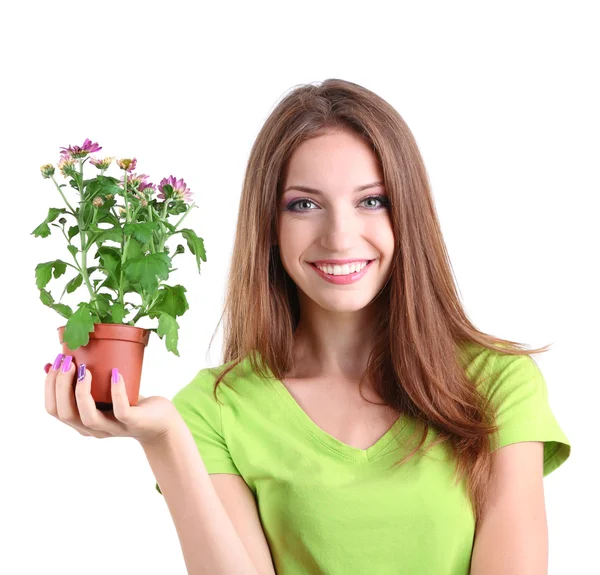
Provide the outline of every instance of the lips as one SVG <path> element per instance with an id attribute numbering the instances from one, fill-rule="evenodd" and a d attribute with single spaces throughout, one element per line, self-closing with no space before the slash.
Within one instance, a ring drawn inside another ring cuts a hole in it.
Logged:
<path id="1" fill-rule="evenodd" d="M 369 263 L 375 260 L 371 259 L 345 259 L 343 260 L 320 260 L 308 263 L 315 265 L 317 264 L 322 265 L 339 265 L 341 266 L 347 264 L 356 263 L 360 263 L 364 262 Z"/>

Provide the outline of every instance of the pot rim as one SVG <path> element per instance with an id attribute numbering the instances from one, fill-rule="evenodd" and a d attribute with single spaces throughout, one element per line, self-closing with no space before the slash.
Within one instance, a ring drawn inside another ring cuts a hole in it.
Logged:
<path id="1" fill-rule="evenodd" d="M 151 329 L 123 324 L 95 323 L 93 331 L 89 332 L 89 339 L 99 339 L 118 340 L 136 343 L 142 343 L 145 347 L 148 343 Z M 62 344 L 64 341 L 62 337 L 67 324 L 56 328 L 59 333 L 59 338 Z"/>

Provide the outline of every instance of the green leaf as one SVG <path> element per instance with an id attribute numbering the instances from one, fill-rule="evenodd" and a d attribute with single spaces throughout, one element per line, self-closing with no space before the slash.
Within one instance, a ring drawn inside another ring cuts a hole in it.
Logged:
<path id="1" fill-rule="evenodd" d="M 100 246 L 96 253 L 95 258 L 99 259 L 101 264 L 109 273 L 118 277 L 120 270 L 121 255 L 119 249 L 111 246 Z"/>
<path id="2" fill-rule="evenodd" d="M 89 342 L 89 333 L 94 331 L 94 318 L 86 304 L 82 304 L 76 312 L 74 312 L 68 320 L 63 334 L 64 340 L 70 350 L 75 350 L 81 346 L 86 346 Z"/>
<path id="3" fill-rule="evenodd" d="M 38 264 L 35 269 L 36 281 L 37 288 L 40 289 L 44 288 L 50 280 L 54 271 L 54 278 L 57 278 L 64 274 L 66 270 L 67 264 L 61 260 L 55 260 L 48 262 Z"/>
<path id="4" fill-rule="evenodd" d="M 36 237 L 47 237 L 51 232 L 49 227 L 47 224 L 54 221 L 60 214 L 66 213 L 66 209 L 62 208 L 49 208 L 48 214 L 45 220 L 30 233 L 30 235 L 34 235 Z"/>
<path id="5" fill-rule="evenodd" d="M 120 243 L 123 241 L 123 233 L 122 229 L 118 226 L 113 226 L 113 227 L 102 231 L 96 236 L 92 237 L 92 241 L 95 243 L 100 243 L 106 241 L 112 241 Z"/>
<path id="6" fill-rule="evenodd" d="M 112 317 L 112 321 L 115 323 L 122 323 L 124 318 L 126 314 L 125 306 L 119 302 L 115 302 L 111 309 Z"/>
<path id="7" fill-rule="evenodd" d="M 79 233 L 79 227 L 80 226 L 77 225 L 69 227 L 67 235 L 69 240 L 70 240 L 76 235 Z"/>
<path id="8" fill-rule="evenodd" d="M 146 292 L 152 294 L 158 289 L 158 278 L 164 280 L 168 279 L 169 271 L 171 260 L 164 252 L 150 254 L 134 259 L 126 261 L 123 268 L 128 279 L 134 283 L 139 283 Z"/>
<path id="9" fill-rule="evenodd" d="M 51 295 L 48 291 L 44 289 L 40 289 L 40 299 L 44 305 L 48 306 L 56 311 L 62 316 L 68 319 L 73 313 L 72 309 L 67 305 L 53 302 L 54 300 Z"/>
<path id="10" fill-rule="evenodd" d="M 101 312 L 105 316 L 109 316 L 111 313 L 111 306 L 114 300 L 110 294 L 104 293 L 97 293 L 96 296 L 96 301 Z"/>
<path id="11" fill-rule="evenodd" d="M 78 248 L 74 245 L 71 244 L 67 246 L 68 251 L 74 256 L 72 257 L 76 257 L 76 256 L 79 251 Z"/>
<path id="12" fill-rule="evenodd" d="M 186 240 L 189 248 L 192 253 L 196 256 L 196 260 L 198 268 L 198 271 L 200 271 L 201 261 L 207 262 L 203 239 L 198 237 L 195 232 L 191 229 L 181 229 L 180 232 Z"/>
<path id="13" fill-rule="evenodd" d="M 177 232 L 177 231 L 174 225 L 166 221 L 163 222 L 163 226 L 164 225 L 170 230 L 172 234 Z"/>
<path id="14" fill-rule="evenodd" d="M 124 232 L 126 235 L 130 235 L 143 244 L 148 243 L 152 236 L 153 230 L 157 229 L 159 225 L 157 222 L 143 222 L 141 223 L 126 223 L 124 227 Z"/>
<path id="15" fill-rule="evenodd" d="M 116 292 L 118 292 L 119 288 L 117 279 L 112 275 L 109 275 L 103 282 L 101 286 L 99 287 L 110 289 Z M 96 279 L 98 280 L 94 280 L 95 287 L 97 284 L 103 280 L 100 279 Z"/>
<path id="16" fill-rule="evenodd" d="M 81 274 L 78 274 L 66 284 L 65 289 L 66 293 L 71 293 L 75 291 L 76 289 L 82 285 L 83 278 Z M 61 298 L 62 300 L 62 295 Z"/>
<path id="17" fill-rule="evenodd" d="M 142 244 L 130 237 L 127 249 L 127 253 L 126 255 L 128 260 L 143 257 L 145 253 Z"/>
<path id="18" fill-rule="evenodd" d="M 179 326 L 175 318 L 166 313 L 162 313 L 160 316 L 158 325 L 157 334 L 161 339 L 166 335 L 166 339 L 165 341 L 167 350 L 172 352 L 179 357 L 179 353 L 177 349 L 178 337 L 178 332 Z"/>
<path id="19" fill-rule="evenodd" d="M 185 295 L 186 289 L 183 285 L 172 286 L 162 285 L 158 293 L 158 298 L 156 302 L 148 312 L 148 317 L 152 319 L 156 318 L 162 313 L 166 313 L 174 318 L 182 315 L 190 308 Z"/>

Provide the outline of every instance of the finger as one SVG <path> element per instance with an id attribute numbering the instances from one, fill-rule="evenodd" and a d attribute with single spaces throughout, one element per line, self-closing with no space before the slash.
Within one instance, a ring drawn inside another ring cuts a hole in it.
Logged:
<path id="1" fill-rule="evenodd" d="M 96 408 L 95 401 L 91 394 L 91 385 L 93 377 L 89 370 L 85 369 L 85 373 L 83 379 L 75 383 L 75 399 L 79 415 L 82 428 L 89 433 L 97 437 L 112 437 L 122 435 L 122 427 L 111 417 L 103 413 Z"/>
<path id="2" fill-rule="evenodd" d="M 126 423 L 130 420 L 131 406 L 127 394 L 124 380 L 122 375 L 119 373 L 117 368 L 113 368 L 113 378 L 111 382 L 111 390 L 113 405 L 113 412 L 116 419 L 122 423 Z"/>
<path id="3" fill-rule="evenodd" d="M 56 396 L 55 387 L 56 377 L 64 356 L 62 353 L 59 353 L 51 367 L 47 373 L 45 380 L 45 408 L 48 413 L 54 417 L 58 417 L 56 402 Z"/>
<path id="4" fill-rule="evenodd" d="M 81 424 L 73 392 L 73 386 L 75 366 L 72 360 L 72 356 L 68 355 L 63 360 L 60 370 L 57 373 L 55 382 L 56 396 L 56 404 L 58 416 L 61 421 L 70 425 Z"/>

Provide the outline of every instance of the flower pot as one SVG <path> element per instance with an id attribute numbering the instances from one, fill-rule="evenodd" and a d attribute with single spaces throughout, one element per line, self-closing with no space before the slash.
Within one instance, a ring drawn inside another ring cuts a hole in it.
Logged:
<path id="1" fill-rule="evenodd" d="M 65 326 L 58 327 L 58 332 L 63 354 L 72 356 L 76 372 L 79 364 L 85 364 L 86 368 L 92 372 L 91 394 L 96 403 L 96 407 L 102 411 L 112 411 L 111 381 L 112 369 L 117 367 L 124 380 L 130 405 L 137 405 L 138 401 L 144 351 L 149 339 L 150 330 L 122 324 L 94 324 L 94 331 L 90 332 L 88 344 L 71 351 L 63 340 Z"/>

